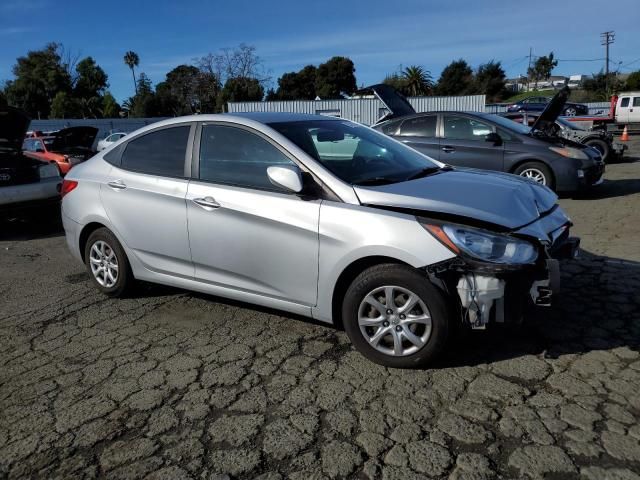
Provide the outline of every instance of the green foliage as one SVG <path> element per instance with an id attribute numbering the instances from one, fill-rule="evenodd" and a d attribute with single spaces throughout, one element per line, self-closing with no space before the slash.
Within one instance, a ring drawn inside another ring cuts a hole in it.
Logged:
<path id="1" fill-rule="evenodd" d="M 224 105 L 228 102 L 253 101 L 259 101 L 263 99 L 264 95 L 264 89 L 258 79 L 245 77 L 235 77 L 227 79 L 219 97 L 219 107 L 222 109 Z"/>
<path id="2" fill-rule="evenodd" d="M 25 110 L 32 118 L 45 118 L 49 115 L 53 99 L 59 92 L 70 93 L 72 85 L 70 76 L 61 61 L 60 50 L 61 45 L 54 43 L 49 43 L 41 50 L 29 51 L 26 56 L 18 58 L 13 68 L 15 79 L 8 82 L 5 91 L 9 104 Z"/>
<path id="3" fill-rule="evenodd" d="M 480 65 L 477 70 L 474 76 L 470 93 L 481 94 L 485 94 L 488 102 L 494 102 L 502 100 L 507 93 L 505 87 L 506 79 L 506 75 L 499 61 L 492 60 L 487 63 Z"/>
<path id="4" fill-rule="evenodd" d="M 355 67 L 353 63 L 349 58 L 337 56 L 333 56 L 330 60 L 322 64 L 317 68 L 315 84 L 315 91 L 318 96 L 323 99 L 337 99 L 342 98 L 341 93 L 352 94 L 356 89 Z"/>
<path id="5" fill-rule="evenodd" d="M 127 51 L 125 54 L 123 59 L 125 64 L 131 69 L 134 85 L 134 90 L 137 94 L 137 83 L 135 75 L 135 69 L 139 64 L 139 58 L 138 54 L 133 51 Z"/>
<path id="6" fill-rule="evenodd" d="M 537 88 L 537 83 L 541 80 L 545 80 L 549 79 L 551 75 L 553 70 L 557 65 L 558 61 L 554 59 L 554 55 L 552 51 L 548 54 L 550 55 L 538 57 L 533 66 L 529 67 L 527 72 L 530 79 L 535 82 Z"/>
<path id="7" fill-rule="evenodd" d="M 392 87 L 400 92 L 404 93 L 406 90 L 406 80 L 401 73 L 396 72 L 387 75 L 384 79 L 382 83 L 388 85 Z"/>
<path id="8" fill-rule="evenodd" d="M 584 80 L 582 85 L 585 91 L 593 93 L 598 101 L 608 101 L 612 95 L 620 91 L 626 86 L 618 79 L 616 74 L 612 72 L 607 75 L 601 71 L 596 74 L 592 74 L 591 78 Z"/>
<path id="9" fill-rule="evenodd" d="M 80 102 L 72 97 L 66 92 L 60 91 L 54 97 L 51 104 L 50 118 L 80 118 L 81 106 Z"/>
<path id="10" fill-rule="evenodd" d="M 74 95 L 81 98 L 87 98 L 98 97 L 102 95 L 108 86 L 108 76 L 100 66 L 98 66 L 92 57 L 86 57 L 77 64 L 75 69 L 77 73 L 77 78 L 73 90 Z"/>
<path id="11" fill-rule="evenodd" d="M 410 66 L 404 69 L 402 73 L 402 77 L 405 83 L 405 95 L 412 96 L 422 96 L 431 94 L 433 89 L 433 81 L 430 72 L 422 67 L 413 65 L 415 66 Z"/>
<path id="12" fill-rule="evenodd" d="M 283 74 L 278 80 L 278 89 L 274 94 L 272 99 L 277 100 L 313 100 L 316 96 L 315 86 L 317 69 L 314 65 L 308 65 L 297 72 L 291 72 Z"/>
<path id="13" fill-rule="evenodd" d="M 107 91 L 103 97 L 102 114 L 103 118 L 119 118 L 119 115 L 121 108 L 111 93 Z"/>
<path id="14" fill-rule="evenodd" d="M 471 68 L 465 60 L 461 59 L 452 62 L 444 68 L 436 85 L 434 94 L 443 96 L 454 95 L 462 95 L 468 92 L 471 88 L 473 81 L 473 72 Z"/>
<path id="15" fill-rule="evenodd" d="M 628 77 L 626 81 L 625 90 L 632 90 L 636 91 L 640 90 L 640 70 L 638 71 L 632 72 Z"/>
<path id="16" fill-rule="evenodd" d="M 136 82 L 136 95 L 135 95 L 124 102 L 123 106 L 128 113 L 128 117 L 139 118 L 144 118 L 158 116 L 160 111 L 158 99 L 153 89 L 153 86 L 151 81 L 143 71 Z"/>

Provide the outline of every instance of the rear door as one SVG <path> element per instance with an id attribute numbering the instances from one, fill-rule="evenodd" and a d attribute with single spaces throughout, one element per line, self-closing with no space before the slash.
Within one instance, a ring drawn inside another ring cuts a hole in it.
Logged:
<path id="1" fill-rule="evenodd" d="M 633 96 L 631 107 L 629 110 L 628 119 L 628 123 L 640 123 L 640 95 Z"/>
<path id="2" fill-rule="evenodd" d="M 440 141 L 440 161 L 451 165 L 482 169 L 503 171 L 504 144 L 496 145 L 484 138 L 490 133 L 495 132 L 495 128 L 487 122 L 462 114 L 448 113 L 443 115 L 443 137 Z"/>
<path id="3" fill-rule="evenodd" d="M 438 114 L 429 114 L 416 117 L 410 118 L 402 122 L 400 128 L 394 136 L 395 139 L 400 141 L 426 155 L 437 160 L 441 158 L 440 145 L 440 140 L 437 136 L 437 132 Z"/>
<path id="4" fill-rule="evenodd" d="M 188 188 L 187 205 L 190 245 L 197 280 L 212 284 L 306 306 L 315 306 L 317 293 L 319 241 L 318 230 L 321 199 L 303 198 L 272 185 L 267 176 L 267 167 L 274 165 L 295 165 L 291 157 L 259 132 L 235 124 L 211 123 L 202 125 L 196 144 L 196 173 Z"/>
<path id="5" fill-rule="evenodd" d="M 109 161 L 114 165 L 101 186 L 101 196 L 103 205 L 112 225 L 121 239 L 143 264 L 151 271 L 192 278 L 193 272 L 187 229 L 186 197 L 190 167 L 190 144 L 189 139 L 193 137 L 195 127 L 190 122 L 179 125 L 159 128 L 136 137 L 124 144 L 118 152 L 112 151 L 113 156 Z"/>
<path id="6" fill-rule="evenodd" d="M 632 107 L 632 102 L 631 104 L 632 97 L 628 96 L 624 96 L 620 98 L 617 108 L 616 106 L 616 121 L 619 123 L 629 123 L 629 114 Z"/>

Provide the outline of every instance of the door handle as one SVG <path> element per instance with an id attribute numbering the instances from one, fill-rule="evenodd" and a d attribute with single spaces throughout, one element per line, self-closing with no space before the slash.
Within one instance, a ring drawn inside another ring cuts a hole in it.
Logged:
<path id="1" fill-rule="evenodd" d="M 106 184 L 113 189 L 118 190 L 122 190 L 127 188 L 123 181 L 121 180 L 114 180 L 116 181 L 111 181 Z"/>
<path id="2" fill-rule="evenodd" d="M 442 151 L 446 153 L 450 153 L 455 152 L 455 148 L 450 146 L 445 146 L 441 148 Z"/>
<path id="3" fill-rule="evenodd" d="M 196 198 L 192 200 L 195 204 L 207 210 L 220 208 L 220 206 L 212 197 L 208 196 L 207 197 L 201 198 Z"/>

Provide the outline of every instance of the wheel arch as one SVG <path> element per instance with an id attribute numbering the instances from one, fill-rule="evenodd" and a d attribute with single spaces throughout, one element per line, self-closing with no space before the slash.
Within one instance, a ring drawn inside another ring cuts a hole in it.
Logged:
<path id="1" fill-rule="evenodd" d="M 347 265 L 340 274 L 335 284 L 332 295 L 331 308 L 333 324 L 339 329 L 343 329 L 342 310 L 342 300 L 347 290 L 355 278 L 363 271 L 373 266 L 383 264 L 390 264 L 405 265 L 413 268 L 411 265 L 396 258 L 380 255 L 368 256 L 360 258 Z"/>
<path id="2" fill-rule="evenodd" d="M 85 247 L 90 235 L 95 231 L 100 228 L 108 228 L 107 226 L 99 222 L 94 221 L 87 224 L 83 227 L 79 236 L 78 248 L 80 249 L 80 254 L 83 262 L 86 262 L 85 255 Z"/>
<path id="3" fill-rule="evenodd" d="M 530 163 L 532 162 L 536 163 L 540 163 L 547 167 L 551 172 L 553 184 L 555 185 L 557 180 L 556 172 L 555 172 L 553 167 L 550 162 L 537 158 L 524 158 L 520 159 L 511 166 L 508 173 L 514 174 L 517 169 L 522 165 L 526 163 Z"/>

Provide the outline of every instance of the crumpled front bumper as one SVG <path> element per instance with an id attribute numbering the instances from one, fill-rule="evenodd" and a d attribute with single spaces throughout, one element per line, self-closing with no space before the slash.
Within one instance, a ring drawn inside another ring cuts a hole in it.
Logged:
<path id="1" fill-rule="evenodd" d="M 560 289 L 560 260 L 576 258 L 580 243 L 579 238 L 570 236 L 571 220 L 557 207 L 537 221 L 520 229 L 512 234 L 526 235 L 530 241 L 537 241 L 539 248 L 539 255 L 535 264 L 519 265 L 495 264 L 459 257 L 431 266 L 426 269 L 431 281 L 449 294 L 456 304 L 463 322 L 475 329 L 484 329 L 490 322 L 505 323 L 520 323 L 526 310 L 536 306 L 545 307 L 550 305 Z"/>

